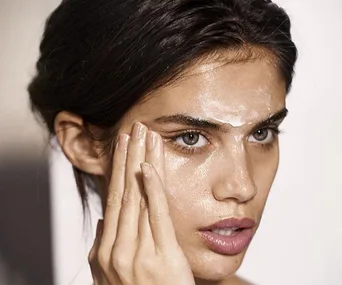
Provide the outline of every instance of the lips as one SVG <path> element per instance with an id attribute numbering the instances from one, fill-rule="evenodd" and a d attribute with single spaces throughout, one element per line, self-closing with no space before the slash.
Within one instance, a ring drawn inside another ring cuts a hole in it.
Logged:
<path id="1" fill-rule="evenodd" d="M 253 228 L 254 228 L 256 224 L 253 220 L 248 218 L 240 219 L 231 218 L 231 219 L 222 220 L 208 227 L 200 229 L 199 232 L 205 243 L 211 250 L 219 254 L 226 255 L 233 255 L 238 254 L 242 252 L 247 248 L 253 237 L 254 232 Z"/>

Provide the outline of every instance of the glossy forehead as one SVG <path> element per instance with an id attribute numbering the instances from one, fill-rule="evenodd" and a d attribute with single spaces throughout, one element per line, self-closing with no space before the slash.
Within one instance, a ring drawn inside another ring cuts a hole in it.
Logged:
<path id="1" fill-rule="evenodd" d="M 146 100 L 134 108 L 133 112 L 140 117 L 150 117 L 156 115 L 167 115 L 183 113 L 200 117 L 212 119 L 223 122 L 225 117 L 232 115 L 243 117 L 246 120 L 252 120 L 257 117 L 262 116 L 266 116 L 281 109 L 285 106 L 285 100 L 286 90 L 285 83 L 280 74 L 273 56 L 264 55 L 246 60 L 233 61 L 229 59 L 223 61 L 223 57 L 217 58 L 209 58 L 199 61 L 188 68 L 178 80 L 169 85 L 160 88 L 149 95 Z"/>

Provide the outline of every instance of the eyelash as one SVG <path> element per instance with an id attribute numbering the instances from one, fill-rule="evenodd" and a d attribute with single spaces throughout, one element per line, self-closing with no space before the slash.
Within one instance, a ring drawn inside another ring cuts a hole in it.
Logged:
<path id="1" fill-rule="evenodd" d="M 198 130 L 186 130 L 176 135 L 169 138 L 168 139 L 175 147 L 179 149 L 183 152 L 187 154 L 193 154 L 202 152 L 204 149 L 208 147 L 207 145 L 202 147 L 186 147 L 182 146 L 177 143 L 176 144 L 176 140 L 185 135 L 191 134 L 200 135 L 204 136 L 206 140 L 210 143 L 209 135 L 206 133 L 202 131 Z M 265 129 L 269 130 L 273 133 L 274 139 L 269 143 L 254 143 L 261 147 L 263 151 L 266 151 L 272 149 L 275 144 L 276 139 L 278 135 L 282 133 L 278 126 L 268 126 L 270 127 L 265 127 L 256 129 L 252 131 L 250 135 L 252 135 L 259 130 L 265 130 Z"/>
<path id="2" fill-rule="evenodd" d="M 264 130 L 266 129 L 270 130 L 273 134 L 274 138 L 270 143 L 263 144 L 261 143 L 257 144 L 261 147 L 262 151 L 266 152 L 267 151 L 272 149 L 275 145 L 276 140 L 280 133 L 281 134 L 282 132 L 278 126 L 267 126 L 269 127 L 259 128 L 251 132 L 253 133 L 250 134 L 253 134 L 259 130 Z"/>
<path id="3" fill-rule="evenodd" d="M 202 131 L 198 130 L 187 130 L 169 138 L 169 140 L 174 146 L 183 152 L 187 154 L 193 154 L 202 152 L 204 149 L 208 147 L 208 145 L 201 147 L 193 147 L 189 146 L 189 147 L 182 146 L 177 143 L 176 144 L 176 140 L 185 135 L 192 134 L 205 136 L 204 137 L 210 144 L 210 140 L 208 139 L 209 135 L 206 133 Z"/>

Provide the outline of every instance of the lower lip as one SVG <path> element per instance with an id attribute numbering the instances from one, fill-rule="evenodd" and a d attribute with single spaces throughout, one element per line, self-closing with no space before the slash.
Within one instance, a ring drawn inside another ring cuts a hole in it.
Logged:
<path id="1" fill-rule="evenodd" d="M 211 231 L 200 231 L 200 233 L 205 242 L 211 250 L 219 254 L 226 255 L 233 255 L 238 254 L 242 252 L 247 248 L 253 237 L 253 228 L 247 228 L 235 233 L 231 236 L 226 236 L 215 233 Z"/>

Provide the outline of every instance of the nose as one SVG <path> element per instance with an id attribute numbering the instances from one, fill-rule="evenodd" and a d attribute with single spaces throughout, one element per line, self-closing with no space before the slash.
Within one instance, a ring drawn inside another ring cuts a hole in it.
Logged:
<path id="1" fill-rule="evenodd" d="M 252 173 L 252 166 L 248 155 L 243 146 L 230 152 L 222 157 L 222 161 L 220 161 L 217 170 L 216 176 L 216 180 L 212 188 L 213 194 L 216 200 L 220 201 L 232 199 L 236 200 L 241 203 L 247 202 L 252 199 L 257 193 L 257 188 L 254 181 Z"/>

